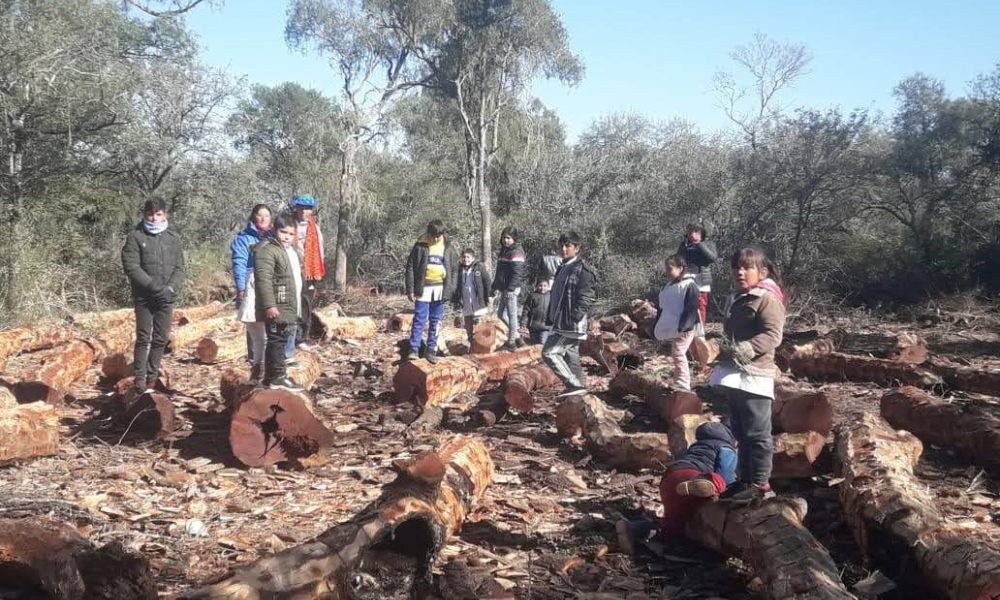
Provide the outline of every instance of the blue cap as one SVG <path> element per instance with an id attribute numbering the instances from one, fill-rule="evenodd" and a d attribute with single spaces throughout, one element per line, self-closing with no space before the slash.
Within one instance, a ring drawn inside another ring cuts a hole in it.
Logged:
<path id="1" fill-rule="evenodd" d="M 312 196 L 305 194 L 301 194 L 293 197 L 292 201 L 290 203 L 292 207 L 297 207 L 316 208 L 317 205 L 315 200 Z"/>

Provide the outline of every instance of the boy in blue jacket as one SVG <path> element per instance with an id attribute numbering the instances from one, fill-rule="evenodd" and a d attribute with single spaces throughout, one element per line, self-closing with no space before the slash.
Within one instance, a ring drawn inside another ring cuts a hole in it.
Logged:
<path id="1" fill-rule="evenodd" d="M 687 521 L 705 501 L 717 498 L 734 481 L 737 463 L 736 439 L 723 423 L 708 422 L 700 425 L 696 431 L 696 441 L 681 454 L 661 480 L 659 487 L 664 509 L 663 517 L 659 524 L 659 536 L 670 536 L 681 534 Z M 658 526 L 653 520 L 619 521 L 617 525 L 619 544 L 628 554 L 634 554 L 634 541 L 647 539 L 649 535 Z"/>

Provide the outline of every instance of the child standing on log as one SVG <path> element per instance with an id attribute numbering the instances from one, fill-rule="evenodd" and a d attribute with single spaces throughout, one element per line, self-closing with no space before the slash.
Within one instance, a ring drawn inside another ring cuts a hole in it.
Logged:
<path id="1" fill-rule="evenodd" d="M 274 236 L 266 238 L 254 248 L 254 270 L 257 320 L 266 323 L 266 339 L 264 377 L 263 383 L 265 387 L 299 391 L 303 390 L 286 374 L 286 344 L 295 331 L 302 304 L 301 295 L 303 283 L 302 272 L 296 247 L 296 222 L 290 214 L 281 214 L 273 221 Z"/>
<path id="2" fill-rule="evenodd" d="M 690 390 L 691 376 L 687 356 L 687 351 L 700 329 L 699 308 L 699 288 L 694 274 L 685 272 L 686 264 L 684 257 L 679 254 L 666 258 L 665 265 L 668 281 L 659 294 L 659 311 L 654 331 L 655 338 L 660 341 L 670 343 L 672 360 L 674 365 L 673 387 L 684 390 Z"/>
<path id="3" fill-rule="evenodd" d="M 496 270 L 492 290 L 501 294 L 497 315 L 508 327 L 508 339 L 501 349 L 510 350 L 524 346 L 519 332 L 517 300 L 520 293 L 524 278 L 525 254 L 523 248 L 517 239 L 518 235 L 517 229 L 513 227 L 505 227 L 501 233 L 501 246 L 497 260 Z"/>
<path id="4" fill-rule="evenodd" d="M 531 344 L 540 344 L 544 346 L 550 331 L 546 323 L 547 315 L 550 303 L 550 283 L 548 279 L 540 279 L 536 284 L 536 291 L 531 293 L 525 301 L 524 312 L 522 319 L 526 324 L 529 331 L 530 340 Z"/>
<path id="5" fill-rule="evenodd" d="M 411 328 L 407 360 L 418 360 L 424 329 L 427 326 L 426 359 L 432 363 L 437 363 L 436 349 L 439 324 L 444 315 L 446 301 L 454 296 L 458 278 L 457 271 L 459 258 L 445 239 L 446 228 L 442 221 L 435 219 L 428 224 L 426 231 L 413 246 L 407 260 L 404 273 L 406 293 L 410 301 L 415 303 L 414 317 Z"/>
<path id="6" fill-rule="evenodd" d="M 582 246 L 581 238 L 577 232 L 571 230 L 561 235 L 558 242 L 563 261 L 554 279 L 546 323 L 552 329 L 542 350 L 543 359 L 565 386 L 562 396 L 586 394 L 579 348 L 582 342 L 586 339 L 588 326 L 588 313 L 596 300 L 597 275 L 593 267 L 579 256 Z"/>
<path id="7" fill-rule="evenodd" d="M 732 433 L 724 424 L 714 422 L 700 424 L 696 431 L 696 441 L 681 454 L 661 480 L 659 487 L 663 508 L 663 517 L 658 526 L 660 536 L 671 536 L 681 534 L 686 523 L 705 500 L 716 497 L 723 493 L 734 480 L 737 461 L 736 441 Z M 652 531 L 658 527 L 656 522 L 644 519 L 630 522 L 620 520 L 616 525 L 620 547 L 629 554 L 634 554 L 636 541 L 647 539 Z"/>
<path id="8" fill-rule="evenodd" d="M 475 251 L 469 248 L 462 250 L 459 281 L 452 299 L 455 309 L 462 312 L 469 343 L 472 344 L 475 328 L 489 311 L 491 280 L 490 274 L 486 266 L 477 261 Z"/>
<path id="9" fill-rule="evenodd" d="M 737 290 L 729 299 L 719 360 L 712 370 L 709 385 L 720 391 L 728 403 L 730 425 L 739 444 L 739 480 L 721 496 L 721 500 L 739 504 L 749 504 L 773 495 L 769 483 L 772 468 L 773 442 L 771 427 L 771 406 L 774 398 L 775 350 L 782 340 L 785 317 L 785 298 L 777 280 L 777 273 L 764 252 L 760 248 L 746 247 L 732 255 L 731 266 Z M 709 352 L 702 346 L 696 354 L 704 356 Z M 708 343 L 699 338 L 694 344 L 704 346 Z"/>

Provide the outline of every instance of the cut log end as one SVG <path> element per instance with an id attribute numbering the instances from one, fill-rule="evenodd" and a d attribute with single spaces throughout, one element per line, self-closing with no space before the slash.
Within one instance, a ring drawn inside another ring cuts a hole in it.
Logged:
<path id="1" fill-rule="evenodd" d="M 147 439 L 160 439 L 168 436 L 176 429 L 176 408 L 167 396 L 158 392 L 154 392 L 141 395 L 132 402 L 116 417 L 115 422 L 131 433 Z"/>
<path id="2" fill-rule="evenodd" d="M 304 395 L 282 390 L 265 389 L 253 392 L 235 408 L 230 425 L 230 444 L 234 456 L 247 466 L 263 466 L 308 457 L 333 444 L 334 435 L 316 417 L 310 409 L 311 402 Z"/>

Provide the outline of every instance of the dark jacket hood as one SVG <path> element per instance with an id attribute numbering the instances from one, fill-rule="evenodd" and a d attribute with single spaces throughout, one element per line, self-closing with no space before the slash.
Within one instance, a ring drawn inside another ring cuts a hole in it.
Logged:
<path id="1" fill-rule="evenodd" d="M 699 426 L 696 430 L 696 439 L 700 441 L 714 440 L 722 442 L 735 447 L 736 441 L 728 427 L 721 423 L 717 422 L 707 422 Z"/>

